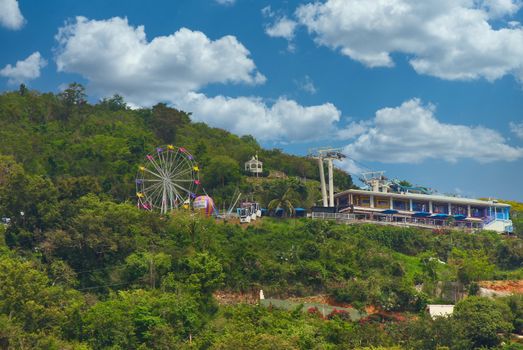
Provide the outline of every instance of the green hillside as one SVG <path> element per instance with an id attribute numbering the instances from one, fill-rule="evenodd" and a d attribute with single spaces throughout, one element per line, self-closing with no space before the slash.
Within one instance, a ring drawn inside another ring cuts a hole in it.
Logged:
<path id="1" fill-rule="evenodd" d="M 193 154 L 201 169 L 201 178 L 204 188 L 220 204 L 231 200 L 235 189 L 239 188 L 243 193 L 257 195 L 244 174 L 243 163 L 257 153 L 264 164 L 265 173 L 275 170 L 283 172 L 288 176 L 317 180 L 319 176 L 317 166 L 312 160 L 287 154 L 278 149 L 267 150 L 262 148 L 252 136 L 239 137 L 221 129 L 208 127 L 205 123 L 191 123 L 190 114 L 159 104 L 149 109 L 130 110 L 120 96 L 116 96 L 101 101 L 95 105 L 86 103 L 82 85 L 72 84 L 69 88 L 59 95 L 29 91 L 22 87 L 19 91 L 3 93 L 0 98 L 0 154 L 12 156 L 29 174 L 42 176 L 52 182 L 59 191 L 65 191 L 64 187 L 80 185 L 87 188 L 78 191 L 103 193 L 118 201 L 134 200 L 135 186 L 134 181 L 140 164 L 144 161 L 145 155 L 153 151 L 157 146 L 171 144 L 185 148 Z M 350 175 L 336 168 L 335 177 L 337 186 L 348 189 L 352 184 Z M 299 198 L 306 202 L 298 204 L 309 207 L 314 204 L 304 195 Z M 318 195 L 315 190 L 315 201 Z"/>
<path id="2" fill-rule="evenodd" d="M 93 105 L 86 102 L 80 86 L 73 86 L 58 96 L 23 90 L 0 94 L 0 217 L 10 218 L 9 224 L 0 224 L 0 349 L 420 349 L 522 349 L 511 340 L 511 333 L 523 334 L 523 295 L 491 299 L 478 297 L 479 280 L 523 280 L 523 239 L 486 232 L 471 234 L 453 230 L 447 232 L 374 225 L 341 225 L 326 221 L 265 218 L 247 226 L 203 216 L 186 209 L 167 215 L 138 209 L 135 203 L 134 178 L 144 155 L 158 145 L 171 143 L 189 148 L 202 166 L 202 182 L 219 203 L 227 202 L 237 188 L 266 203 L 286 193 L 296 205 L 313 205 L 318 195 L 316 166 L 311 160 L 261 148 L 252 137 L 237 137 L 225 131 L 190 121 L 189 115 L 159 104 L 151 109 L 129 110 L 118 96 Z M 254 180 L 242 173 L 241 164 L 257 151 L 268 170 L 284 171 L 290 178 Z M 453 316 L 432 320 L 424 310 L 428 303 L 457 303 Z M 305 303 L 306 308 L 293 298 L 320 296 L 329 302 L 328 315 L 319 311 L 318 303 Z M 274 305 L 245 302 L 258 296 L 261 288 L 269 300 L 294 299 L 278 304 L 295 306 L 281 309 Z M 350 176 L 337 170 L 337 186 L 351 187 Z M 218 299 L 217 294 L 232 296 L 231 301 Z M 365 316 L 355 323 L 351 315 Z"/>

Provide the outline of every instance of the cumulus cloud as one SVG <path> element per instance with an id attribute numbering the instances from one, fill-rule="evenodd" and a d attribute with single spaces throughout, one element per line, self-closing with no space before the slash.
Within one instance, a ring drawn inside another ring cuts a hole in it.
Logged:
<path id="1" fill-rule="evenodd" d="M 276 19 L 271 25 L 266 26 L 265 30 L 266 34 L 272 37 L 279 37 L 283 38 L 287 40 L 291 40 L 294 38 L 294 34 L 297 23 L 294 21 L 289 19 L 285 16 Z"/>
<path id="2" fill-rule="evenodd" d="M 270 106 L 260 98 L 250 97 L 240 97 L 234 98 L 219 96 L 210 98 L 200 93 L 190 93 L 178 104 L 180 108 L 191 112 L 194 120 L 203 121 L 211 125 L 229 130 L 239 135 L 250 134 L 263 141 L 301 142 L 324 139 L 329 137 L 336 132 L 336 124 L 340 121 L 341 113 L 333 104 L 329 103 L 313 106 L 303 106 L 295 101 L 284 98 L 279 99 Z"/>
<path id="3" fill-rule="evenodd" d="M 461 159 L 472 159 L 483 163 L 497 161 L 513 161 L 523 157 L 523 148 L 515 147 L 508 145 L 505 138 L 498 131 L 479 126 L 468 126 L 442 123 L 435 116 L 435 107 L 431 105 L 425 105 L 418 99 L 411 99 L 398 107 L 378 109 L 366 130 L 359 135 L 354 141 L 345 147 L 344 151 L 354 159 L 387 163 L 418 163 L 428 159 L 441 159 L 451 162 L 455 162 Z"/>
<path id="4" fill-rule="evenodd" d="M 77 17 L 75 21 L 60 28 L 56 38 L 59 44 L 56 60 L 58 71 L 78 73 L 89 80 L 90 88 L 100 95 L 108 95 L 116 92 L 127 97 L 132 103 L 146 105 L 161 101 L 169 101 L 190 91 L 194 91 L 213 83 L 243 83 L 255 85 L 265 82 L 265 77 L 257 70 L 248 50 L 233 36 L 225 36 L 216 40 L 209 39 L 204 33 L 183 28 L 168 36 L 160 36 L 148 41 L 143 26 L 132 27 L 126 19 L 117 17 L 106 20 L 89 20 L 83 17 Z"/>
<path id="5" fill-rule="evenodd" d="M 490 21 L 515 14 L 522 6 L 522 0 L 379 0 L 375 1 L 359 0 L 328 0 L 324 2 L 315 2 L 299 6 L 295 13 L 299 23 L 305 26 L 318 44 L 338 50 L 343 54 L 370 67 L 390 67 L 395 64 L 390 54 L 398 52 L 408 55 L 410 64 L 416 72 L 450 80 L 468 80 L 482 78 L 492 81 L 511 73 L 523 81 L 523 27 L 510 25 L 496 29 L 491 26 Z"/>
<path id="6" fill-rule="evenodd" d="M 258 97 L 241 97 L 233 98 L 221 96 L 208 97 L 198 91 L 210 83 L 234 83 L 257 84 L 265 82 L 265 77 L 257 71 L 247 49 L 231 35 L 213 41 L 203 33 L 183 28 L 172 35 L 154 38 L 148 42 L 143 26 L 131 27 L 126 19 L 118 18 L 100 21 L 79 17 L 73 22 L 60 29 L 57 38 L 59 45 L 56 61 L 59 70 L 80 74 L 88 80 L 89 87 L 101 96 L 119 93 L 133 106 L 146 106 L 162 101 L 171 103 L 181 109 L 191 112 L 194 120 L 203 121 L 213 126 L 224 128 L 241 135 L 250 134 L 264 141 L 291 142 L 319 139 L 335 132 L 335 125 L 340 119 L 341 112 L 331 103 L 313 106 L 303 106 L 292 100 L 281 98 L 271 104 Z"/>
<path id="7" fill-rule="evenodd" d="M 18 0 L 0 0 L 0 25 L 6 28 L 14 30 L 20 29 L 24 24 L 25 20 L 19 8 Z"/>
<path id="8" fill-rule="evenodd" d="M 29 81 L 35 79 L 39 77 L 41 69 L 46 66 L 47 62 L 44 58 L 42 58 L 39 52 L 35 52 L 25 59 L 26 60 L 19 61 L 18 60 L 14 66 L 10 64 L 6 65 L 3 69 L 0 70 L 0 76 L 7 77 L 10 84 L 15 84 Z"/>
<path id="9" fill-rule="evenodd" d="M 517 122 L 510 122 L 509 126 L 512 133 L 513 133 L 519 138 L 523 139 L 523 122 L 515 123 Z"/>
<path id="10" fill-rule="evenodd" d="M 295 35 L 295 31 L 298 24 L 296 21 L 290 19 L 285 15 L 276 12 L 272 10 L 271 5 L 264 7 L 261 11 L 263 16 L 269 19 L 271 22 L 265 25 L 265 32 L 268 36 L 276 38 L 282 38 L 288 41 L 288 51 L 294 52 L 295 48 L 293 41 Z"/>
<path id="11" fill-rule="evenodd" d="M 358 122 L 352 122 L 343 128 L 341 128 L 336 132 L 335 137 L 340 140 L 350 140 L 366 132 L 371 124 L 370 121 L 360 121 Z"/>
<path id="12" fill-rule="evenodd" d="M 523 1 L 519 0 L 484 0 L 479 2 L 481 8 L 488 12 L 489 16 L 494 18 L 512 15 L 518 12 L 523 5 Z"/>

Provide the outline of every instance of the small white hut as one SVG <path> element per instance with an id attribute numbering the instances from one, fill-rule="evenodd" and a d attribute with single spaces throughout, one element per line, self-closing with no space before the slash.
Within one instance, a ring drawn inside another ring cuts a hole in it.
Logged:
<path id="1" fill-rule="evenodd" d="M 427 305 L 427 310 L 432 318 L 441 317 L 447 317 L 453 314 L 454 306 L 455 305 L 442 305 L 431 304 Z"/>
<path id="2" fill-rule="evenodd" d="M 263 164 L 258 158 L 257 153 L 256 155 L 252 157 L 249 161 L 245 162 L 245 171 L 257 176 L 258 176 L 263 173 Z"/>

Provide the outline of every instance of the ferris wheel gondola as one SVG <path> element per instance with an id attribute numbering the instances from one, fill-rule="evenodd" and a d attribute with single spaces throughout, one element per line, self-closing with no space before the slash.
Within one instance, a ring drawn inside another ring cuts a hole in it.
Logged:
<path id="1" fill-rule="evenodd" d="M 172 145 L 168 145 L 164 147 L 157 147 L 153 153 L 146 156 L 144 164 L 139 167 L 136 179 L 136 192 L 139 208 L 147 210 L 159 209 L 162 214 L 163 214 L 183 206 L 189 206 L 192 199 L 196 197 L 196 192 L 197 188 L 200 184 L 199 177 L 199 168 L 191 154 L 184 147 L 176 147 Z"/>

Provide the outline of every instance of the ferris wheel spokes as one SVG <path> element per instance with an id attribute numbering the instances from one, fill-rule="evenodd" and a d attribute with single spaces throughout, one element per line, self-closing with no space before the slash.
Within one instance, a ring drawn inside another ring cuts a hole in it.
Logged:
<path id="1" fill-rule="evenodd" d="M 164 214 L 185 204 L 195 197 L 195 192 L 196 188 L 200 183 L 198 177 L 199 169 L 192 156 L 186 149 L 169 145 L 165 147 L 157 147 L 154 152 L 146 156 L 145 166 L 141 166 L 136 179 L 136 183 L 138 202 L 138 207 L 150 210 L 157 207 Z"/>

